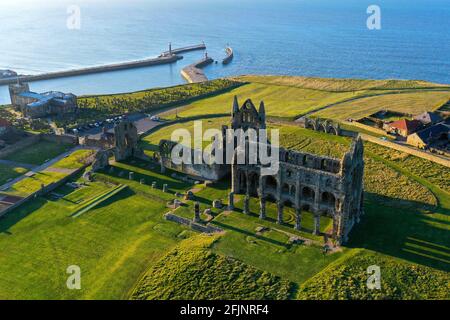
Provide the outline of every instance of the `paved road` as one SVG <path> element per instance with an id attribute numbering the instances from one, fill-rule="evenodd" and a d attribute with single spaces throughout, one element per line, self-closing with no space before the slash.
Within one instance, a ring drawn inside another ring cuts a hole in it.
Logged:
<path id="1" fill-rule="evenodd" d="M 16 178 L 11 181 L 4 184 L 4 185 L 0 186 L 0 191 L 4 191 L 8 189 L 13 185 L 18 182 L 26 178 L 46 169 L 51 166 L 57 162 L 70 155 L 74 152 L 78 150 L 98 150 L 95 148 L 83 146 L 76 146 L 70 150 L 50 160 L 39 166 L 37 166 L 32 169 L 23 175 L 20 176 Z"/>

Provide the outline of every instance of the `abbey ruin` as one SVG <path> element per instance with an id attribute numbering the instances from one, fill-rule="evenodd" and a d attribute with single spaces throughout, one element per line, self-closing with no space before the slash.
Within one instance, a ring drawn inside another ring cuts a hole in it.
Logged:
<path id="1" fill-rule="evenodd" d="M 339 244 L 348 241 L 348 235 L 354 224 L 358 223 L 363 213 L 363 176 L 364 166 L 362 141 L 360 137 L 354 139 L 350 148 L 345 154 L 342 159 L 338 159 L 280 148 L 276 149 L 279 154 L 279 168 L 276 174 L 268 175 L 262 173 L 263 164 L 257 159 L 256 163 L 249 160 L 248 152 L 245 153 L 245 163 L 236 161 L 238 150 L 236 149 L 231 163 L 217 164 L 174 164 L 171 158 L 171 151 L 177 144 L 171 141 L 162 140 L 160 144 L 160 159 L 162 167 L 168 167 L 192 175 L 208 179 L 217 180 L 231 173 L 231 189 L 229 206 L 233 207 L 234 194 L 244 195 L 244 213 L 249 213 L 249 203 L 250 197 L 258 197 L 260 202 L 259 219 L 266 219 L 266 203 L 269 201 L 277 204 L 277 222 L 283 224 L 283 208 L 288 207 L 294 208 L 296 217 L 295 229 L 300 230 L 302 226 L 302 212 L 306 211 L 314 214 L 314 234 L 320 234 L 320 216 L 327 216 L 333 219 L 332 238 Z M 264 103 L 262 101 L 258 111 L 252 102 L 248 99 L 240 108 L 236 97 L 233 103 L 231 115 L 231 130 L 241 129 L 245 132 L 250 129 L 257 131 L 266 128 L 266 119 Z M 258 143 L 256 148 L 267 148 L 271 146 L 269 141 L 265 143 Z M 223 136 L 229 127 L 223 125 L 222 130 Z M 249 149 L 248 142 L 245 149 Z"/>

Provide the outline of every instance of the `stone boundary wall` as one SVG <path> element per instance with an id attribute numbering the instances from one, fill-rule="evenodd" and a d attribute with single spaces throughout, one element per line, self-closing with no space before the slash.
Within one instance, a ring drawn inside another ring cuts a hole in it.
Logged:
<path id="1" fill-rule="evenodd" d="M 54 182 L 35 192 L 11 206 L 0 212 L 0 218 L 20 206 L 32 199 L 35 199 L 36 197 L 44 195 L 54 190 L 64 184 L 75 176 L 77 175 L 90 165 L 91 164 L 85 164 L 84 166 L 78 169 L 77 169 L 73 172 L 60 180 L 56 182 Z"/>
<path id="2" fill-rule="evenodd" d="M 67 144 L 78 145 L 78 139 L 76 136 L 72 135 L 64 135 L 44 134 L 40 134 L 40 140 L 43 140 L 51 142 L 63 143 Z"/>
<path id="3" fill-rule="evenodd" d="M 360 123 L 356 121 L 350 122 L 345 121 L 344 124 L 351 126 L 354 126 L 373 133 L 376 134 L 380 135 L 393 137 L 393 136 L 381 129 L 378 129 L 371 126 Z"/>
<path id="4" fill-rule="evenodd" d="M 164 215 L 164 218 L 169 221 L 171 221 L 188 226 L 194 230 L 199 232 L 206 233 L 216 233 L 223 232 L 222 228 L 215 227 L 211 225 L 203 225 L 199 223 L 193 222 L 192 220 L 182 217 L 181 217 L 170 212 Z"/>
<path id="5" fill-rule="evenodd" d="M 32 145 L 42 140 L 51 142 L 64 143 L 76 145 L 78 144 L 78 140 L 75 136 L 63 135 L 41 134 L 36 134 L 23 139 L 16 143 L 12 145 L 6 147 L 0 150 L 0 157 L 6 157 L 16 152 Z"/>

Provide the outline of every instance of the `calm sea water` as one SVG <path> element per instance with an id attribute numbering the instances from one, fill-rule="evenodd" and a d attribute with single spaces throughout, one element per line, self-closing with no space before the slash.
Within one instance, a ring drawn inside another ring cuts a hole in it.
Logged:
<path id="1" fill-rule="evenodd" d="M 8 68 L 27 74 L 54 71 L 157 56 L 171 42 L 176 47 L 206 42 L 210 56 L 218 60 L 224 57 L 224 48 L 228 42 L 235 49 L 235 58 L 229 66 L 211 65 L 204 70 L 209 78 L 240 74 L 279 74 L 329 77 L 422 79 L 442 83 L 450 83 L 450 1 L 446 0 L 208 0 L 57 0 L 50 1 L 32 0 L 1 0 L 0 5 L 0 69 Z M 176 64 L 35 82 L 30 85 L 34 91 L 59 90 L 80 94 L 121 92 L 184 83 L 179 73 L 182 67 L 202 58 L 203 52 L 191 52 Z M 382 30 L 368 30 L 366 26 L 367 6 L 377 4 L 381 9 Z M 81 8 L 81 30 L 70 30 L 66 27 L 67 7 L 74 4 Z M 0 103 L 10 103 L 6 87 L 0 87 Z"/>

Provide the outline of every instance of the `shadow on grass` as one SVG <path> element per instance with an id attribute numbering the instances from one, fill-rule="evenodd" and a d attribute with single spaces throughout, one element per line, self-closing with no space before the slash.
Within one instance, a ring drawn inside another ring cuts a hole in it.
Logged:
<path id="1" fill-rule="evenodd" d="M 226 230 L 226 229 L 234 231 L 245 235 L 248 236 L 256 238 L 260 240 L 266 241 L 272 244 L 283 247 L 287 249 L 291 248 L 288 244 L 272 239 L 250 232 L 244 229 L 238 228 L 225 223 L 216 221 L 214 220 L 212 224 L 220 227 Z"/>
<path id="2" fill-rule="evenodd" d="M 115 202 L 123 200 L 135 195 L 136 193 L 130 188 L 128 187 L 123 190 L 122 190 L 118 193 L 100 202 L 90 210 L 89 210 L 85 213 L 87 213 L 92 210 L 97 209 L 103 208 L 108 206 Z"/>
<path id="3" fill-rule="evenodd" d="M 128 172 L 134 172 L 134 176 L 133 181 L 138 183 L 141 179 L 145 179 L 145 183 L 150 189 L 152 183 L 156 181 L 156 188 L 161 189 L 164 184 L 168 184 L 168 191 L 172 193 L 190 188 L 193 185 L 176 179 L 172 180 L 161 178 L 161 174 L 159 171 L 145 167 L 145 168 L 140 166 L 136 163 L 124 162 L 124 164 L 154 173 L 160 176 L 156 176 L 133 171 L 131 167 L 130 170 L 120 167 L 112 165 L 114 172 L 110 173 L 108 168 L 102 171 L 99 171 L 107 176 L 120 179 L 128 180 Z M 164 176 L 169 176 L 175 172 L 179 177 L 183 174 L 167 169 Z M 141 164 L 145 164 L 149 165 L 151 163 L 142 161 Z M 122 176 L 118 176 L 120 172 L 122 172 Z"/>
<path id="4" fill-rule="evenodd" d="M 366 193 L 365 213 L 359 225 L 355 225 L 349 237 L 348 247 L 357 248 L 364 248 L 419 264 L 445 271 L 450 271 L 450 233 L 448 229 L 449 222 L 441 219 L 433 214 L 426 214 L 422 208 L 426 207 L 423 203 L 412 202 L 404 208 L 389 206 L 385 199 L 374 194 Z M 449 212 L 444 208 L 438 208 L 434 213 L 445 214 Z"/>
<path id="5" fill-rule="evenodd" d="M 4 217 L 0 218 L 0 233 L 4 233 L 9 235 L 13 234 L 9 230 L 16 224 L 26 217 L 31 214 L 35 211 L 39 209 L 47 203 L 46 199 L 42 197 L 38 197 L 35 199 L 31 200 L 15 209 Z"/>

